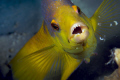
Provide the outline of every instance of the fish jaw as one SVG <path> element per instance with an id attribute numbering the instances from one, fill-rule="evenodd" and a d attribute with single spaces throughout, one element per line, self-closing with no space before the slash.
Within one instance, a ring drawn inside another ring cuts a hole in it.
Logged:
<path id="1" fill-rule="evenodd" d="M 69 41 L 71 42 L 80 43 L 84 41 L 88 38 L 89 34 L 89 32 L 88 28 L 84 23 L 80 22 L 73 24 L 71 28 L 70 29 L 70 34 Z"/>

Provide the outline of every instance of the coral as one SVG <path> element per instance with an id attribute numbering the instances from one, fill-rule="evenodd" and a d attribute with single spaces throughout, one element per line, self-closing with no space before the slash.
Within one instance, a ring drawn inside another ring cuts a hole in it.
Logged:
<path id="1" fill-rule="evenodd" d="M 104 80 L 120 80 L 120 48 L 115 48 L 114 51 L 114 59 L 116 62 L 118 66 L 118 70 L 117 68 L 110 76 L 106 76 L 105 75 Z"/>

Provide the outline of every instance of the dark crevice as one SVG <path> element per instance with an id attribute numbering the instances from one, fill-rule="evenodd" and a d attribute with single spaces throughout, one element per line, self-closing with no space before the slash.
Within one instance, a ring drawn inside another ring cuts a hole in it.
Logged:
<path id="1" fill-rule="evenodd" d="M 82 33 L 81 27 L 76 27 L 73 32 L 72 34 L 75 34 Z"/>

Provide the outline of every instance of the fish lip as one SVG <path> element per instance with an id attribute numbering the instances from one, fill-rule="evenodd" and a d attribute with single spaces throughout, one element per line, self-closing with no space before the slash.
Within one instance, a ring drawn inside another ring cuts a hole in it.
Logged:
<path id="1" fill-rule="evenodd" d="M 86 25 L 82 22 L 78 22 L 74 24 L 73 24 L 70 30 L 70 34 L 68 38 L 70 43 L 71 41 L 71 39 L 74 38 L 74 37 L 82 34 L 89 35 L 89 33 L 87 25 Z M 75 33 L 74 35 L 73 31 L 78 27 L 80 27 L 81 33 L 79 32 L 80 33 Z M 83 40 L 81 41 L 80 42 L 80 43 L 84 41 Z M 86 38 L 87 38 L 87 37 L 86 36 Z M 79 41 L 78 42 L 79 44 Z"/>

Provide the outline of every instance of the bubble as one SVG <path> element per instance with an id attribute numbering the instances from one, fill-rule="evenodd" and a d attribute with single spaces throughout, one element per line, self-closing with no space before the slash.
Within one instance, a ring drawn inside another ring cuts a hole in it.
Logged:
<path id="1" fill-rule="evenodd" d="M 101 23 L 98 23 L 99 26 L 101 26 Z"/>
<path id="2" fill-rule="evenodd" d="M 100 37 L 99 38 L 100 40 L 104 40 L 104 38 Z"/>
<path id="3" fill-rule="evenodd" d="M 117 21 L 113 21 L 117 27 L 118 23 Z"/>
<path id="4" fill-rule="evenodd" d="M 102 38 L 100 35 L 99 39 L 102 41 L 105 41 L 105 36 L 106 38 L 105 34 Z"/>
<path id="5" fill-rule="evenodd" d="M 112 23 L 110 23 L 110 28 L 112 25 Z"/>
<path id="6" fill-rule="evenodd" d="M 100 16 L 97 17 L 102 18 Z"/>

